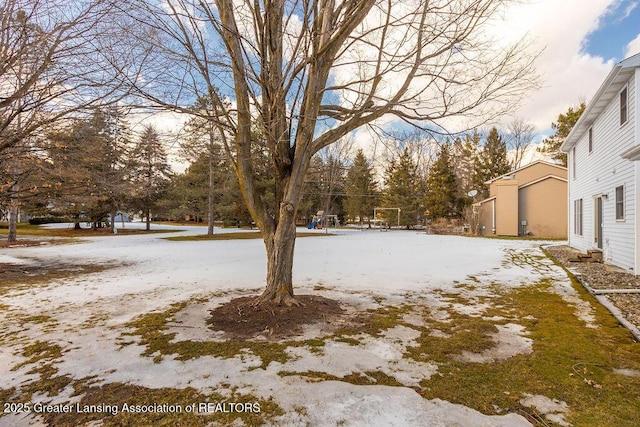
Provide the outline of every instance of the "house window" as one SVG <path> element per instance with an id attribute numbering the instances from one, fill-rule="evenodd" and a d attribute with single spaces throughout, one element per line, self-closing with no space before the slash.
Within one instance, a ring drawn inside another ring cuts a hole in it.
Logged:
<path id="1" fill-rule="evenodd" d="M 615 207 L 616 211 L 616 220 L 624 220 L 624 186 L 618 186 L 615 190 L 615 197 L 616 197 L 615 201 L 616 203 Z"/>
<path id="2" fill-rule="evenodd" d="M 576 177 L 576 150 L 574 146 L 571 151 L 571 156 L 572 174 L 572 178 L 575 179 Z"/>
<path id="3" fill-rule="evenodd" d="M 583 199 L 578 199 L 574 201 L 574 234 L 582 236 L 583 232 L 583 226 L 582 222 L 583 214 Z"/>
<path id="4" fill-rule="evenodd" d="M 591 153 L 593 149 L 593 128 L 590 127 L 588 131 L 588 147 L 589 153 Z"/>
<path id="5" fill-rule="evenodd" d="M 628 114 L 628 106 L 627 87 L 625 87 L 620 93 L 620 123 L 621 125 L 627 122 Z"/>

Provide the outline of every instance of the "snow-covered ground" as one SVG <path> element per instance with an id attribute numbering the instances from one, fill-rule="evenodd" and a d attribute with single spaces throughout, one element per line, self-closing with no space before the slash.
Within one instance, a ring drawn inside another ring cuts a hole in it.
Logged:
<path id="1" fill-rule="evenodd" d="M 223 360 L 209 356 L 179 362 L 168 355 L 159 363 L 140 355 L 144 349 L 137 345 L 119 346 L 123 325 L 141 314 L 168 308 L 172 303 L 207 299 L 208 306 L 194 304 L 177 315 L 182 323 L 175 339 L 210 339 L 212 333 L 203 326 L 209 308 L 236 296 L 258 291 L 263 286 L 266 266 L 262 240 L 170 241 L 162 237 L 206 233 L 205 227 L 184 227 L 181 233 L 85 238 L 82 243 L 6 249 L 0 251 L 0 262 L 25 263 L 40 261 L 74 264 L 110 263 L 118 266 L 102 272 L 54 282 L 29 290 L 13 291 L 3 296 L 0 320 L 5 334 L 20 330 L 21 339 L 0 343 L 0 382 L 2 388 L 18 387 L 33 379 L 28 366 L 10 370 L 25 361 L 18 348 L 41 338 L 64 345 L 66 351 L 55 365 L 59 374 L 79 379 L 92 376 L 106 383 L 119 381 L 149 387 L 194 388 L 205 393 L 215 391 L 224 382 L 265 399 L 270 397 L 288 413 L 276 420 L 279 425 L 369 425 L 378 426 L 467 425 L 506 426 L 529 425 L 520 415 L 488 416 L 466 407 L 439 400 L 426 400 L 409 387 L 437 372 L 436 364 L 410 362 L 402 358 L 403 350 L 415 340 L 416 330 L 399 326 L 356 347 L 340 342 L 328 341 L 320 355 L 300 346 L 286 350 L 296 357 L 285 366 L 273 361 L 264 369 L 255 369 L 261 361 L 252 355 Z M 436 309 L 443 304 L 436 291 L 474 292 L 478 295 L 490 295 L 489 285 L 520 287 L 550 277 L 561 296 L 576 306 L 576 314 L 589 324 L 589 307 L 581 307 L 563 271 L 541 256 L 540 242 L 485 239 L 430 235 L 417 231 L 331 230 L 336 235 L 297 239 L 294 272 L 297 294 L 315 293 L 359 307 L 377 307 L 381 296 L 388 304 L 414 297 Z M 298 376 L 277 375 L 282 370 L 293 372 L 317 371 L 340 377 L 356 372 L 381 371 L 408 387 L 360 386 L 337 381 L 309 382 Z M 496 348 L 484 354 L 469 354 L 469 360 L 497 359 L 531 351 L 531 341 L 519 324 L 501 325 Z M 44 332 L 42 324 L 15 321 L 17 312 L 22 316 L 48 315 L 55 319 L 56 325 Z M 38 417 L 0 417 L 0 425 L 37 425 Z M 482 309 L 482 305 L 453 307 L 470 313 Z M 473 280 L 474 290 L 465 290 L 456 285 Z M 62 401 L 77 399 L 63 393 L 55 399 Z M 46 395 L 34 395 L 34 400 L 51 401 Z M 175 227 L 153 225 L 154 230 Z M 304 417 L 293 408 L 304 408 Z"/>

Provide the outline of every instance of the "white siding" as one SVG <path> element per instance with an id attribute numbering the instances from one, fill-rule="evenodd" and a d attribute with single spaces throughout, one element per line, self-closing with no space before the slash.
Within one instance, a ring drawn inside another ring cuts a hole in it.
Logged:
<path id="1" fill-rule="evenodd" d="M 629 204 L 629 208 L 634 209 L 635 215 L 635 234 L 635 273 L 640 275 L 640 196 L 640 161 L 635 161 L 635 190 L 634 194 L 635 200 L 635 205 Z M 640 68 L 635 69 L 635 85 L 634 96 L 635 100 L 634 104 L 635 130 L 635 146 L 640 146 Z"/>
<path id="2" fill-rule="evenodd" d="M 588 132 L 582 135 L 575 146 L 575 151 L 569 154 L 569 162 L 575 161 L 576 166 L 575 177 L 571 170 L 569 180 L 569 239 L 570 245 L 584 251 L 596 247 L 594 217 L 595 197 L 606 194 L 607 198 L 603 200 L 603 254 L 607 262 L 628 269 L 636 270 L 635 224 L 636 218 L 636 163 L 620 158 L 621 153 L 630 148 L 636 143 L 636 128 L 638 109 L 636 101 L 636 77 L 632 76 L 627 85 L 628 97 L 628 120 L 624 125 L 620 125 L 619 95 L 615 97 L 593 123 L 593 151 L 588 153 Z M 615 219 L 615 188 L 624 184 L 625 200 L 625 218 L 621 221 Z M 583 236 L 574 235 L 574 200 L 583 198 Z M 571 158 L 575 152 L 575 159 Z"/>

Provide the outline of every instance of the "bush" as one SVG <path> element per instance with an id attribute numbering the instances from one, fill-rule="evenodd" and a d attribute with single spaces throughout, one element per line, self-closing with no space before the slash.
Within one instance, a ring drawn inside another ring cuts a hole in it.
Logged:
<path id="1" fill-rule="evenodd" d="M 465 234 L 469 233 L 469 226 L 465 224 L 463 220 L 458 218 L 438 218 L 429 223 L 429 233 L 434 234 Z"/>
<path id="2" fill-rule="evenodd" d="M 39 225 L 53 223 L 65 223 L 70 222 L 72 221 L 67 218 L 63 217 L 49 216 L 43 216 L 45 217 L 40 217 L 32 218 L 28 220 L 29 224 L 34 225 Z"/>

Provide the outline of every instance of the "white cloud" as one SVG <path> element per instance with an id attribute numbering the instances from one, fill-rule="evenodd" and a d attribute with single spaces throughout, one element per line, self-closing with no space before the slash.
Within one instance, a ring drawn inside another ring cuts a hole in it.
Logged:
<path id="1" fill-rule="evenodd" d="M 640 53 L 640 34 L 639 32 L 638 36 L 627 45 L 625 56 L 627 58 L 636 54 Z"/>
<path id="2" fill-rule="evenodd" d="M 603 17 L 616 6 L 618 0 L 591 0 L 587 2 L 583 0 L 535 0 L 527 2 L 518 2 L 510 7 L 491 25 L 489 37 L 494 33 L 504 44 L 513 43 L 526 36 L 532 40 L 531 50 L 541 52 L 535 63 L 536 68 L 541 77 L 541 88 L 535 92 L 524 94 L 520 108 L 512 114 L 531 122 L 544 137 L 549 133 L 551 123 L 571 106 L 583 101 L 589 101 L 614 65 L 613 60 L 591 55 L 585 52 L 584 45 L 589 35 L 598 29 Z M 441 124 L 450 129 L 462 129 L 468 120 L 464 118 L 455 118 Z M 640 52 L 640 37 L 629 44 L 629 51 Z M 364 139 L 368 137 L 365 133 L 359 133 L 359 138 Z M 507 123 L 512 117 L 504 117 L 501 122 Z"/>
<path id="3" fill-rule="evenodd" d="M 505 15 L 505 30 L 510 36 L 527 34 L 535 39 L 535 47 L 543 50 L 536 63 L 537 71 L 542 75 L 542 88 L 535 93 L 530 94 L 515 114 L 534 124 L 539 131 L 548 129 L 559 113 L 565 112 L 567 108 L 581 101 L 589 101 L 613 66 L 613 62 L 600 57 L 591 56 L 583 51 L 584 42 L 589 34 L 597 29 L 601 18 L 616 2 L 616 0 L 591 0 L 587 2 L 580 0 L 541 0 L 536 2 L 522 3 L 512 7 Z"/>
<path id="4" fill-rule="evenodd" d="M 630 16 L 634 9 L 635 10 L 636 9 L 639 3 L 638 1 L 634 1 L 628 5 L 627 6 L 624 12 L 624 14 L 620 19 L 621 22 L 623 20 Z"/>

